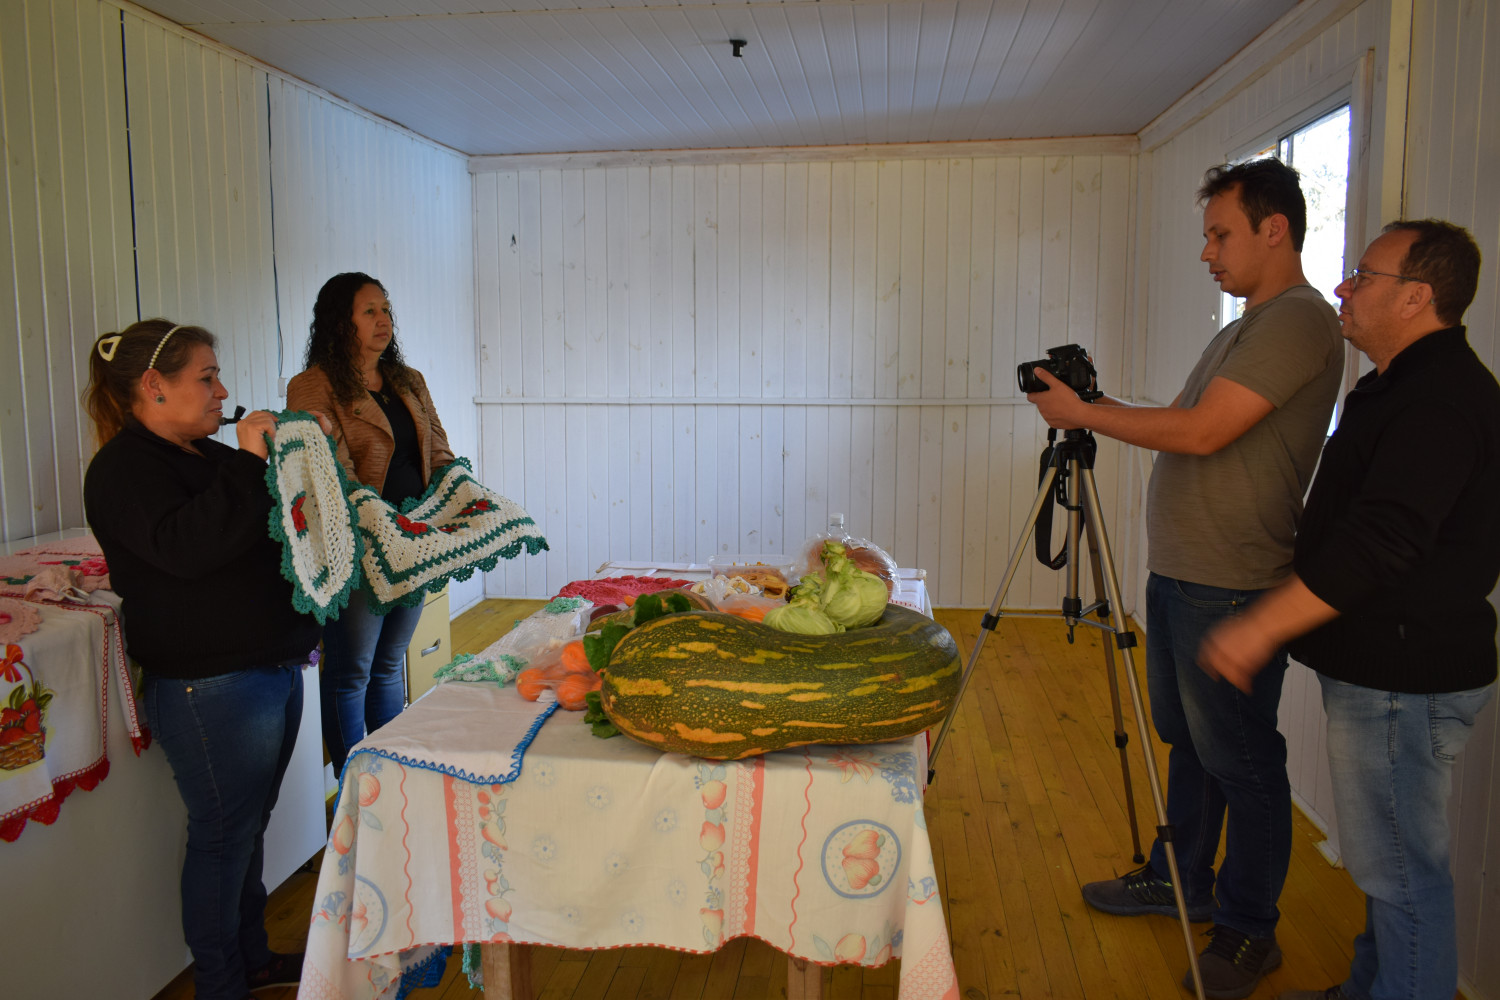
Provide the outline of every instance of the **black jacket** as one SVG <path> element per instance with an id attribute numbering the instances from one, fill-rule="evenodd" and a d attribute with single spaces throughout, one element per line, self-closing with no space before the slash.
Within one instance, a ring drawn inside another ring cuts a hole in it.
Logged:
<path id="1" fill-rule="evenodd" d="M 201 678 L 247 668 L 304 660 L 322 634 L 314 619 L 293 609 L 291 584 L 280 575 L 281 546 L 269 536 L 268 516 L 273 504 L 265 483 L 266 461 L 208 438 L 193 443 L 203 455 L 192 455 L 133 423 L 100 448 L 86 471 L 84 493 L 87 518 L 109 564 L 112 586 L 123 598 L 123 621 L 129 654 L 145 669 L 164 677 Z"/>
<path id="2" fill-rule="evenodd" d="M 1500 386 L 1466 342 L 1464 328 L 1453 327 L 1424 336 L 1394 357 L 1383 374 L 1368 373 L 1348 395 L 1338 428 L 1325 447 L 1297 538 L 1294 562 L 1297 573 L 1313 593 L 1340 611 L 1341 616 L 1290 644 L 1291 655 L 1322 674 L 1354 684 L 1387 691 L 1436 694 L 1482 687 L 1496 678 L 1496 614 L 1488 599 L 1500 570 Z"/>

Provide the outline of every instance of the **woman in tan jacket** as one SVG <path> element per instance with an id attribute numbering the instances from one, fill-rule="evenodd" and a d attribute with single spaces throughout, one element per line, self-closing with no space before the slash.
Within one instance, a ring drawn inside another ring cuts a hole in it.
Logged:
<path id="1" fill-rule="evenodd" d="M 336 275 L 324 284 L 315 302 L 304 371 L 289 382 L 287 400 L 289 410 L 319 410 L 331 419 L 338 459 L 351 479 L 375 490 L 394 506 L 424 493 L 434 473 L 455 460 L 422 375 L 404 363 L 397 343 L 394 319 L 385 288 L 374 277 L 355 272 Z M 421 614 L 421 607 L 398 607 L 382 617 L 371 612 L 367 595 L 357 590 L 340 616 L 325 626 L 321 700 L 323 735 L 336 772 L 341 772 L 351 746 L 398 715 L 405 703 L 404 656 Z"/>

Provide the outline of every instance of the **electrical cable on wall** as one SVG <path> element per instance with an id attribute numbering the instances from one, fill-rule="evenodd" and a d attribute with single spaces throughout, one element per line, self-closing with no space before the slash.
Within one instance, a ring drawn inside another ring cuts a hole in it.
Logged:
<path id="1" fill-rule="evenodd" d="M 265 74 L 266 98 L 268 187 L 270 215 L 270 239 L 277 340 L 277 363 L 278 381 L 284 377 L 284 345 L 280 311 L 279 280 L 276 259 L 276 241 L 274 187 L 274 170 L 271 113 L 271 95 L 269 83 L 269 74 Z"/>
<path id="2" fill-rule="evenodd" d="M 126 147 L 126 158 L 131 218 L 131 239 L 133 278 L 136 312 L 135 317 L 138 322 L 142 317 L 140 297 L 140 269 L 138 253 L 137 226 L 130 119 L 130 107 L 128 77 L 128 52 L 126 44 L 126 29 L 125 12 L 122 8 L 119 13 L 121 50 L 122 82 Z"/>

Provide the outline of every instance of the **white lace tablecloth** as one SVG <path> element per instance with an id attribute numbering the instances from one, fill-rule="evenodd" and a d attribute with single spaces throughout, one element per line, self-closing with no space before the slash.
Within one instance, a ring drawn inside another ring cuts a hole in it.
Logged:
<path id="1" fill-rule="evenodd" d="M 512 942 L 589 949 L 651 945 L 709 953 L 733 937 L 752 935 L 793 956 L 824 964 L 882 965 L 892 957 L 902 958 L 899 995 L 904 1000 L 956 999 L 958 992 L 922 808 L 926 737 L 876 745 L 804 747 L 737 762 L 718 763 L 657 751 L 624 738 L 596 739 L 577 713 L 558 712 L 536 730 L 515 780 L 475 783 L 433 766 L 472 773 L 477 759 L 505 760 L 535 722 L 512 689 L 450 683 L 434 689 L 398 719 L 405 731 L 426 733 L 421 765 L 371 753 L 354 755 L 347 768 L 315 900 L 299 998 L 394 999 L 403 973 L 440 959 L 439 945 L 461 942 Z M 488 735 L 475 721 L 493 719 Z"/>

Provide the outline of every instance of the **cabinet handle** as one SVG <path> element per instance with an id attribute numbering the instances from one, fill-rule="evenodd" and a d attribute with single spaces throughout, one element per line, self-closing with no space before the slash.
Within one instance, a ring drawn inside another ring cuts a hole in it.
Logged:
<path id="1" fill-rule="evenodd" d="M 434 644 L 421 650 L 420 655 L 425 657 L 437 651 L 442 643 L 440 637 Z"/>

